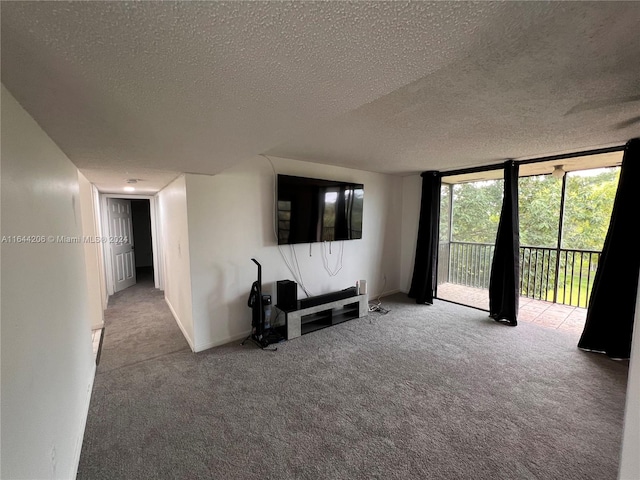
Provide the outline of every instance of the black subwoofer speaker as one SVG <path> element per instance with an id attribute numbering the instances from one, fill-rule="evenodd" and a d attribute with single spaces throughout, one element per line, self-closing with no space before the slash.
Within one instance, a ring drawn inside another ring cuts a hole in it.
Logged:
<path id="1" fill-rule="evenodd" d="M 297 310 L 297 283 L 289 280 L 283 280 L 281 281 L 277 281 L 277 306 L 280 310 L 287 311 Z"/>

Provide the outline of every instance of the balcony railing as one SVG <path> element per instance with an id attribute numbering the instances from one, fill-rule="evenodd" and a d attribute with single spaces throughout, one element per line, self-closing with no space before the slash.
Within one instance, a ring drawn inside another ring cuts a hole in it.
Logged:
<path id="1" fill-rule="evenodd" d="M 562 249 L 543 247 L 521 246 L 519 252 L 520 275 L 519 282 L 521 296 L 563 304 L 586 308 L 593 285 L 593 281 L 600 257 L 600 251 L 573 249 Z M 489 287 L 490 270 L 495 246 L 491 244 L 463 242 L 441 243 L 439 249 L 438 276 L 438 284 L 446 282 L 484 289 Z"/>

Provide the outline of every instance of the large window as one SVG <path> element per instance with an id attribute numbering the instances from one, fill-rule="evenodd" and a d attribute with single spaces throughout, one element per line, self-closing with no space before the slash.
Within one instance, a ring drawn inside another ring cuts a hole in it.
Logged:
<path id="1" fill-rule="evenodd" d="M 490 180 L 453 185 L 453 207 L 452 230 L 452 241 L 457 242 L 490 243 L 494 244 L 502 205 L 503 187 L 504 180 Z"/>
<path id="2" fill-rule="evenodd" d="M 603 160 L 610 165 L 621 161 L 622 152 L 616 152 L 565 160 L 566 164 L 559 166 L 554 162 L 521 165 L 518 185 L 519 201 L 520 248 L 519 253 L 520 275 L 519 285 L 521 296 L 586 308 L 608 228 L 618 183 L 620 166 L 601 167 L 596 162 Z M 443 178 L 441 198 L 440 239 L 438 262 L 438 298 L 487 309 L 490 271 L 502 203 L 503 188 L 502 171 L 480 172 L 481 178 L 477 180 L 460 175 Z M 561 172 L 559 176 L 550 175 L 554 169 Z M 562 176 L 564 168 L 571 171 Z"/>
<path id="3" fill-rule="evenodd" d="M 619 167 L 575 171 L 565 174 L 564 212 L 560 211 L 562 203 L 562 179 L 556 179 L 550 175 L 521 178 L 519 183 L 520 207 L 520 287 L 522 296 L 586 308 L 609 223 L 618 180 Z M 562 224 L 561 245 L 558 246 L 558 231 Z"/>
<path id="4" fill-rule="evenodd" d="M 616 167 L 573 172 L 567 173 L 566 184 L 566 191 L 562 243 L 562 248 L 601 251 L 608 228 L 618 183 L 620 168 Z"/>
<path id="5" fill-rule="evenodd" d="M 519 209 L 520 245 L 539 247 L 557 247 L 562 188 L 562 180 L 549 175 L 537 175 L 535 176 L 523 177 L 519 178 Z"/>
<path id="6" fill-rule="evenodd" d="M 502 204 L 503 180 L 485 180 L 449 185 L 443 182 L 441 208 L 441 239 L 438 264 L 438 298 L 468 304 L 479 308 L 488 309 L 488 293 L 490 269 Z M 447 227 L 442 227 L 442 221 L 447 221 Z M 443 239 L 443 229 L 447 236 Z"/>

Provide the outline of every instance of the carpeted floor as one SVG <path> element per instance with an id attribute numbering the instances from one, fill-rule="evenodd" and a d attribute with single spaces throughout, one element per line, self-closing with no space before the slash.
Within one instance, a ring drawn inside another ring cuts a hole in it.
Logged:
<path id="1" fill-rule="evenodd" d="M 110 297 L 108 307 L 105 313 L 105 329 L 102 349 L 97 374 L 103 374 L 179 351 L 191 351 L 188 344 L 176 323 L 165 301 L 163 292 L 153 288 L 153 276 L 139 274 L 137 284 Z"/>
<path id="2" fill-rule="evenodd" d="M 435 479 L 615 479 L 617 475 L 628 365 L 576 349 L 577 336 L 522 322 L 516 329 L 492 322 L 480 311 L 444 302 L 419 307 L 400 294 L 383 299 L 389 315 L 375 314 L 313 333 L 279 345 L 276 353 L 261 351 L 254 346 L 232 344 L 197 354 L 191 353 L 159 293 L 147 285 L 139 285 L 116 295 L 107 311 L 104 347 L 94 386 L 78 475 L 78 479 Z"/>

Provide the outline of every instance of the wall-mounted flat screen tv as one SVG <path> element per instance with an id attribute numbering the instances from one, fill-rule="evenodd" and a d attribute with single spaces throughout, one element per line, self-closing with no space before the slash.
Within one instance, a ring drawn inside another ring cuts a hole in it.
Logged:
<path id="1" fill-rule="evenodd" d="M 284 175 L 278 175 L 277 190 L 277 210 L 278 244 L 291 244 L 362 239 L 363 204 L 364 188 L 362 184 Z"/>

